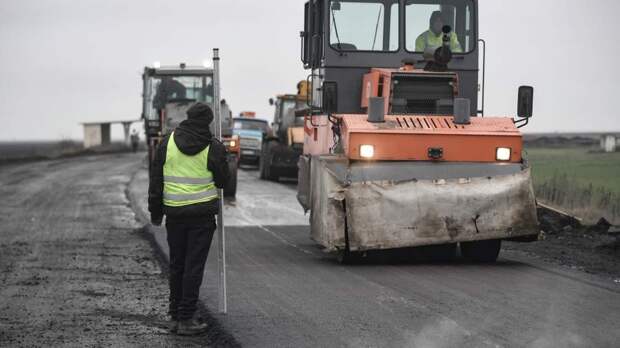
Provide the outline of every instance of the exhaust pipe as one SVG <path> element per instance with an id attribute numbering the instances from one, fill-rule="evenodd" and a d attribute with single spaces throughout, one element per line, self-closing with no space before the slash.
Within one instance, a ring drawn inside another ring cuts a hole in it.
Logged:
<path id="1" fill-rule="evenodd" d="M 368 110 L 368 122 L 373 123 L 381 123 L 385 122 L 385 97 L 369 97 Z"/>
<path id="2" fill-rule="evenodd" d="M 470 124 L 470 118 L 471 116 L 470 111 L 471 109 L 470 100 L 465 98 L 454 98 L 454 123 L 458 125 L 466 125 Z"/>

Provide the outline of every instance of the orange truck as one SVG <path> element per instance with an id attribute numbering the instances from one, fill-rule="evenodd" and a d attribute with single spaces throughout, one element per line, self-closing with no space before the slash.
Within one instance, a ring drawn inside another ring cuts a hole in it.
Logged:
<path id="1" fill-rule="evenodd" d="M 305 68 L 310 70 L 311 91 L 304 121 L 304 147 L 299 162 L 298 200 L 306 211 L 310 211 L 311 237 L 328 251 L 337 251 L 343 263 L 357 260 L 369 251 L 429 246 L 439 255 L 451 258 L 459 245 L 464 257 L 481 262 L 492 262 L 497 259 L 503 240 L 532 241 L 537 239 L 539 232 L 530 168 L 523 154 L 523 139 L 519 128 L 526 125 L 532 115 L 533 87 L 519 87 L 518 116 L 488 117 L 484 115 L 484 65 L 480 76 L 479 58 L 484 58 L 484 41 L 478 39 L 478 0 L 375 1 L 344 1 L 312 0 L 305 3 L 305 26 L 302 32 L 302 59 Z"/>

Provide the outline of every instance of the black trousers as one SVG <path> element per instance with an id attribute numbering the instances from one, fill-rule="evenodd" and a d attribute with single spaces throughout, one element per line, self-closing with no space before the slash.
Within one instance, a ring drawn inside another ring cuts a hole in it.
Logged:
<path id="1" fill-rule="evenodd" d="M 166 220 L 167 237 L 170 253 L 170 275 L 169 279 L 170 291 L 169 313 L 173 320 L 190 320 L 196 312 L 200 288 L 203 278 L 205 264 L 216 227 L 215 217 L 211 217 L 205 220 L 193 221 L 186 221 Z"/>

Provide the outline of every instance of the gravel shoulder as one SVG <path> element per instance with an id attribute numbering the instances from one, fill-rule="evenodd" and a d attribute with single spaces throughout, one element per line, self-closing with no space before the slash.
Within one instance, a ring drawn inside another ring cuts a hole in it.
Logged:
<path id="1" fill-rule="evenodd" d="M 601 277 L 613 283 L 620 284 L 620 229 L 616 226 L 607 225 L 603 220 L 597 225 L 581 225 L 577 220 L 548 209 L 539 208 L 539 217 L 544 240 L 531 243 L 504 243 L 502 249 L 513 252 L 567 269 L 576 270 Z"/>
<path id="2" fill-rule="evenodd" d="M 0 166 L 0 254 L 0 346 L 33 347 L 64 346 L 81 347 L 116 346 L 128 347 L 135 346 L 165 347 L 176 346 L 206 346 L 205 337 L 182 338 L 168 334 L 166 330 L 167 281 L 153 248 L 130 206 L 126 190 L 132 176 L 142 165 L 144 154 L 93 156 Z"/>

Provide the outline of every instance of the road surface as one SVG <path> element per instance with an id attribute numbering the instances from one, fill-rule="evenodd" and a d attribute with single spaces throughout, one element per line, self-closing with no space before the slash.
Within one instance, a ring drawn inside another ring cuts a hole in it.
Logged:
<path id="1" fill-rule="evenodd" d="M 144 164 L 144 154 L 130 154 L 80 157 L 0 166 L 0 347 L 139 347 L 203 346 L 209 338 L 183 338 L 167 334 L 166 328 L 167 280 L 154 253 L 153 248 L 130 206 L 126 192 L 132 176 Z"/>
<path id="2" fill-rule="evenodd" d="M 238 201 L 226 205 L 228 265 L 229 314 L 217 314 L 215 245 L 209 259 L 202 296 L 218 338 L 231 336 L 245 347 L 613 347 L 620 341 L 620 285 L 576 271 L 532 261 L 517 253 L 505 253 L 496 265 L 475 265 L 458 261 L 448 264 L 378 262 L 355 266 L 342 266 L 309 240 L 307 219 L 295 202 L 294 185 L 258 181 L 256 171 L 241 171 Z M 139 232 L 145 221 L 146 174 L 140 154 L 95 156 L 3 166 L 0 170 L 0 346 L 194 346 L 227 342 L 209 336 L 184 339 L 167 334 L 164 328 L 167 291 L 165 273 L 154 259 L 152 246 L 142 236 L 150 234 L 166 253 L 165 232 L 162 228 L 149 228 L 148 234 Z"/>
<path id="3" fill-rule="evenodd" d="M 493 265 L 468 264 L 462 261 L 446 264 L 376 262 L 357 266 L 342 266 L 330 255 L 325 254 L 310 240 L 307 219 L 296 202 L 294 185 L 259 181 L 257 171 L 240 171 L 236 205 L 227 204 L 225 212 L 228 258 L 228 315 L 217 315 L 224 328 L 244 346 L 273 347 L 583 347 L 611 347 L 620 342 L 620 288 L 618 284 L 581 273 L 530 260 L 517 252 L 504 253 L 498 263 Z M 214 242 L 201 297 L 213 314 L 217 311 L 217 271 Z M 134 199 L 144 212 L 145 172 L 137 174 L 131 186 Z M 165 250 L 165 230 L 151 229 L 160 246 Z"/>

